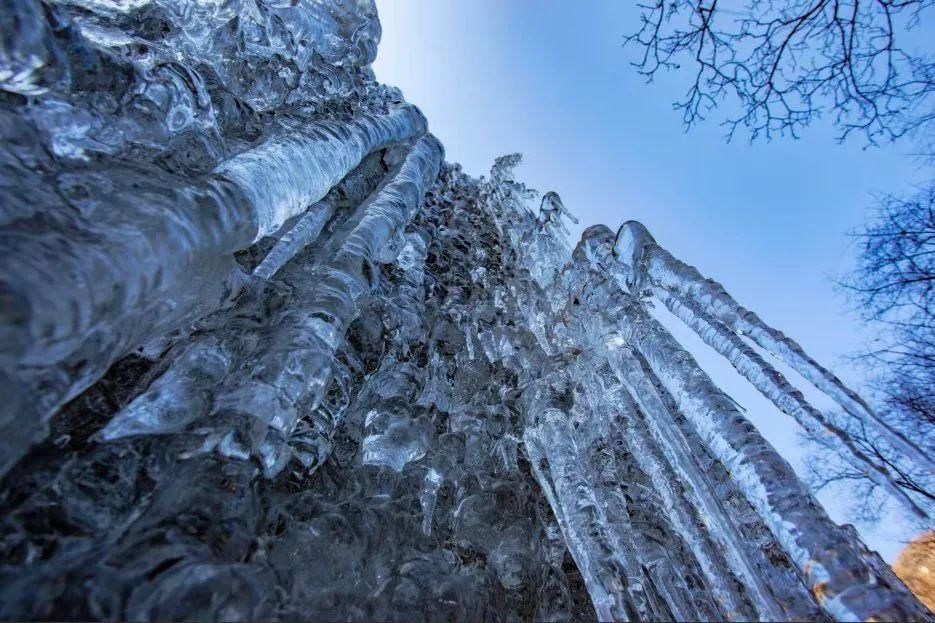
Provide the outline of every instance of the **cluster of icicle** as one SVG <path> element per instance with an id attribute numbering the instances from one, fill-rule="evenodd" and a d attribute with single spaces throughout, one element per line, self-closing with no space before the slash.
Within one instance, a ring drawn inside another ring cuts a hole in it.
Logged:
<path id="1" fill-rule="evenodd" d="M 660 579 L 646 577 L 647 561 L 638 555 L 644 535 L 635 535 L 630 499 L 620 493 L 620 472 L 613 473 L 607 448 L 628 447 L 630 459 L 649 479 L 660 506 L 688 549 L 692 562 L 672 561 L 674 572 L 696 565 L 717 609 L 705 610 L 679 600 L 692 592 L 676 578 L 666 592 L 668 612 L 678 620 L 716 618 L 795 620 L 812 618 L 815 604 L 838 621 L 924 617 L 921 610 L 879 559 L 865 550 L 852 531 L 835 525 L 784 461 L 757 432 L 731 398 L 719 390 L 688 353 L 648 311 L 641 297 L 647 289 L 727 359 L 782 411 L 796 418 L 807 431 L 836 434 L 845 460 L 857 462 L 917 514 L 926 512 L 893 485 L 887 469 L 865 456 L 746 342 L 747 337 L 788 363 L 849 411 L 879 428 L 905 456 L 931 470 L 931 463 L 911 442 L 886 428 L 855 393 L 806 355 L 799 346 L 738 305 L 716 282 L 709 281 L 659 247 L 641 224 L 629 221 L 615 235 L 604 226 L 589 227 L 565 265 L 555 250 L 562 233 L 549 225 L 564 208 L 553 194 L 545 195 L 537 219 L 523 205 L 524 188 L 512 181 L 509 171 L 516 160 L 502 159 L 493 170 L 494 186 L 486 201 L 514 245 L 535 283 L 527 286 L 520 306 L 551 367 L 527 379 L 525 447 L 582 573 L 600 619 L 661 618 L 645 591 L 648 583 L 659 589 Z M 750 532 L 752 524 L 768 529 L 772 541 L 764 548 Z M 757 519 L 738 519 L 751 510 Z M 785 560 L 777 568 L 777 548 Z M 611 413 L 602 419 L 600 404 Z"/>
<path id="2" fill-rule="evenodd" d="M 863 422 L 877 427 L 904 461 L 930 471 L 924 451 L 886 427 L 862 400 L 790 341 L 662 249 L 638 223 L 626 223 L 616 235 L 603 226 L 591 227 L 571 254 L 564 219 L 575 219 L 554 192 L 543 196 L 537 213 L 528 208 L 536 194 L 512 178 L 518 156 L 498 159 L 488 179 L 474 180 L 447 163 L 423 116 L 395 90 L 376 83 L 370 69 L 381 31 L 371 2 L 135 0 L 14 0 L 3 7 L 0 43 L 0 396 L 0 616 L 5 619 L 160 620 L 926 620 L 930 615 L 849 528 L 836 527 L 783 460 L 647 310 L 648 291 L 694 329 L 782 410 L 815 434 L 832 433 L 844 460 L 859 466 L 920 516 L 931 512 L 890 485 L 893 477 L 804 399 L 755 349 L 774 353 Z"/>

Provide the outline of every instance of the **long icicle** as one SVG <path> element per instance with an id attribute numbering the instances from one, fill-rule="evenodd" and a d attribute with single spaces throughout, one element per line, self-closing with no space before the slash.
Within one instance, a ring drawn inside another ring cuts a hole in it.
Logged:
<path id="1" fill-rule="evenodd" d="M 619 302 L 613 310 L 614 324 L 607 330 L 618 331 L 624 342 L 640 352 L 714 455 L 726 466 L 743 494 L 764 520 L 798 569 L 800 575 L 825 611 L 837 620 L 925 620 L 924 608 L 902 587 L 893 585 L 873 572 L 863 559 L 858 549 L 829 518 L 818 503 L 798 480 L 791 467 L 762 437 L 737 408 L 732 400 L 718 389 L 690 355 L 635 299 L 620 290 Z"/>
<path id="2" fill-rule="evenodd" d="M 726 568 L 727 552 L 717 552 L 714 546 L 717 542 L 707 525 L 700 520 L 700 513 L 695 513 L 687 501 L 683 492 L 678 490 L 680 482 L 675 473 L 651 438 L 642 414 L 638 413 L 638 408 L 619 384 L 621 396 L 614 400 L 623 413 L 610 425 L 610 430 L 623 435 L 639 467 L 651 480 L 655 489 L 669 513 L 669 521 L 690 550 L 708 581 L 713 595 L 724 610 L 726 617 L 731 620 L 749 620 L 752 612 L 763 612 L 764 606 L 758 602 L 755 606 L 756 610 L 752 610 L 732 584 L 732 575 Z M 778 610 L 774 608 L 769 615 L 761 614 L 759 618 L 769 620 L 780 620 Z"/>
<path id="3" fill-rule="evenodd" d="M 609 528 L 619 537 L 621 547 L 632 550 L 641 566 L 644 592 L 650 594 L 655 590 L 664 595 L 672 616 L 682 620 L 714 620 L 743 609 L 735 595 L 727 595 L 719 575 L 711 586 L 711 594 L 696 592 L 686 579 L 690 576 L 712 580 L 712 548 L 705 548 L 703 541 L 710 545 L 711 541 L 698 532 L 699 522 L 686 522 L 671 478 L 660 477 L 663 467 L 640 453 L 647 448 L 622 425 L 635 421 L 637 407 L 623 396 L 625 391 L 599 356 L 594 362 L 586 356 L 577 358 L 566 370 L 575 382 L 574 399 L 569 412 L 575 425 L 569 432 L 575 436 L 584 463 L 591 466 L 591 479 L 598 501 L 602 504 Z M 657 611 L 649 619 L 665 618 L 665 612 Z M 642 484 L 640 474 L 651 483 L 652 487 Z M 659 538 L 660 533 L 665 536 L 665 546 Z M 638 592 L 632 588 L 628 591 L 633 595 Z"/>
<path id="4" fill-rule="evenodd" d="M 562 457 L 572 454 L 572 465 L 577 466 L 585 462 L 566 421 L 555 420 L 552 425 L 562 428 L 561 438 L 572 442 L 557 448 L 546 439 L 547 433 L 539 426 L 527 425 L 524 435 L 524 444 L 536 477 L 559 523 L 573 557 L 583 572 L 592 602 L 601 620 L 609 619 L 608 611 L 622 607 L 635 620 L 648 620 L 672 618 L 670 607 L 655 591 L 644 567 L 633 526 L 622 495 L 599 489 L 579 471 L 571 471 Z M 544 326 L 551 318 L 543 291 L 527 270 L 519 268 L 511 285 L 514 312 L 525 317 L 542 355 L 560 359 L 556 346 L 545 333 Z M 588 490 L 588 497 L 603 516 L 605 525 L 601 527 L 589 526 L 588 521 L 575 511 L 573 493 L 566 490 L 570 478 Z M 527 402 L 527 420 L 535 418 L 540 409 L 547 410 L 551 388 L 543 389 L 539 383 L 529 393 L 534 397 Z M 553 474 L 550 465 L 557 462 L 558 474 Z M 623 574 L 620 580 L 612 581 L 613 574 Z M 623 587 L 625 597 L 618 594 L 618 585 Z M 615 548 L 615 555 L 607 554 L 609 547 Z M 524 368 L 523 375 L 529 375 L 530 371 Z"/>
<path id="5" fill-rule="evenodd" d="M 706 311 L 729 327 L 738 334 L 747 336 L 760 346 L 788 364 L 816 387 L 833 399 L 848 413 L 862 420 L 874 423 L 879 432 L 897 449 L 930 471 L 935 471 L 935 461 L 915 444 L 880 418 L 858 394 L 846 386 L 831 372 L 816 362 L 794 341 L 761 320 L 757 315 L 743 307 L 732 298 L 719 283 L 704 278 L 697 269 L 678 260 L 656 242 L 643 225 L 635 221 L 626 221 L 618 232 L 615 248 L 616 258 L 631 269 L 630 280 L 635 287 L 642 287 L 647 278 L 652 284 L 668 289 L 681 300 L 696 301 Z"/>
<path id="6" fill-rule="evenodd" d="M 627 592 L 642 618 L 715 619 L 711 609 L 712 605 L 685 599 L 691 592 L 680 574 L 672 575 L 663 570 L 661 576 L 656 576 L 659 560 L 642 546 L 653 541 L 644 534 L 639 534 L 627 508 L 630 503 L 614 488 L 582 476 L 599 506 L 622 552 L 628 553 L 620 559 L 627 570 Z M 590 392 L 592 399 L 583 405 L 575 401 L 570 414 L 605 430 L 602 435 L 611 448 L 618 443 L 630 444 L 623 432 L 603 420 L 611 414 L 592 410 L 587 404 L 606 399 L 606 386 L 592 366 L 579 360 L 564 370 L 579 384 L 579 389 Z M 537 339 L 546 352 L 562 359 L 544 330 L 546 324 L 556 326 L 541 286 L 525 271 L 520 271 L 525 277 L 517 277 L 513 293 L 517 298 L 517 313 L 524 315 Z M 721 582 L 721 577 L 712 578 L 709 572 L 713 563 L 713 551 L 700 542 L 704 539 L 691 529 L 696 526 L 679 521 L 688 515 L 677 517 L 672 526 L 687 546 L 687 553 L 693 556 L 703 574 L 719 588 L 719 601 L 727 613 L 749 611 Z M 588 536 L 579 531 L 570 535 L 579 548 L 578 557 L 593 565 L 587 553 L 589 547 L 600 550 L 600 537 L 596 532 Z M 563 315 L 564 322 L 581 329 L 581 307 L 569 306 Z M 521 261 L 528 266 L 537 263 L 537 246 L 533 243 L 522 249 Z M 588 462 L 584 448 L 570 449 L 580 461 Z M 599 459 L 605 469 L 611 469 L 616 460 L 612 456 Z M 657 591 L 663 594 L 668 613 L 659 610 Z M 585 331 L 575 339 L 579 345 L 586 343 Z M 661 567 L 672 570 L 672 561 L 665 561 Z M 563 530 L 578 530 L 574 525 L 564 524 Z M 518 228 L 529 227 L 532 223 L 519 221 Z M 552 504 L 556 514 L 563 514 L 563 509 Z M 608 560 L 603 560 L 595 569 L 605 567 Z M 546 452 L 550 457 L 555 450 L 550 446 Z M 652 479 L 644 464 L 639 466 Z M 678 504 L 670 495 L 667 503 Z M 567 265 L 565 270 L 575 270 L 575 265 Z M 566 423 L 565 430 L 569 436 L 573 436 Z M 543 487 L 547 489 L 552 485 L 543 482 Z M 646 614 L 646 608 L 656 608 Z"/>
<path id="7" fill-rule="evenodd" d="M 610 368 L 635 403 L 634 407 L 646 414 L 644 427 L 649 440 L 643 445 L 653 444 L 661 451 L 669 467 L 686 485 L 685 494 L 689 502 L 705 520 L 713 538 L 723 550 L 723 554 L 734 574 L 743 580 L 761 618 L 771 620 L 794 620 L 809 617 L 814 612 L 796 608 L 798 603 L 784 604 L 770 587 L 770 579 L 756 563 L 747 541 L 734 524 L 708 479 L 697 468 L 692 451 L 680 428 L 637 358 L 615 331 L 591 337 L 590 341 L 598 340 L 593 347 L 604 351 Z M 591 318 L 607 313 L 606 301 L 614 296 L 615 287 L 608 283 L 595 284 L 587 275 L 594 269 L 599 275 L 617 267 L 611 256 L 614 239 L 614 233 L 606 226 L 598 225 L 587 228 L 572 255 L 574 261 L 564 269 L 575 281 L 573 288 L 580 303 L 570 306 L 572 311 L 588 319 L 583 326 L 591 326 Z M 583 331 L 582 340 L 589 341 L 587 331 Z"/>
<path id="8" fill-rule="evenodd" d="M 404 104 L 385 115 L 363 115 L 346 123 L 323 122 L 300 134 L 292 133 L 277 135 L 258 146 L 234 157 L 217 167 L 215 174 L 236 183 L 255 208 L 257 229 L 255 241 L 275 231 L 289 219 L 324 197 L 328 191 L 350 172 L 372 151 L 423 135 L 427 129 L 425 119 L 416 107 Z"/>
<path id="9" fill-rule="evenodd" d="M 352 171 L 320 201 L 309 208 L 276 243 L 259 265 L 253 270 L 253 276 L 262 279 L 270 279 L 288 262 L 306 247 L 316 241 L 323 229 L 335 213 L 338 205 L 342 202 L 356 205 L 368 195 L 367 189 L 372 187 L 371 179 L 375 171 L 376 163 L 380 162 L 379 158 L 374 158 L 377 154 L 373 153 L 362 161 L 360 165 Z"/>
<path id="10" fill-rule="evenodd" d="M 611 334 L 607 348 L 612 369 L 633 394 L 639 405 L 647 412 L 646 425 L 649 433 L 663 451 L 672 468 L 689 487 L 686 492 L 693 498 L 692 503 L 703 517 L 707 517 L 709 530 L 723 549 L 723 553 L 735 574 L 744 580 L 746 586 L 755 599 L 755 606 L 761 618 L 778 621 L 797 618 L 794 612 L 787 612 L 777 603 L 762 574 L 753 562 L 748 546 L 719 502 L 709 483 L 698 471 L 693 462 L 691 452 L 674 421 L 649 380 L 642 372 L 639 364 L 628 349 L 619 345 Z"/>
<path id="11" fill-rule="evenodd" d="M 168 366 L 150 386 L 116 414 L 98 434 L 100 440 L 111 440 L 132 435 L 164 434 L 179 430 L 204 416 L 210 409 L 215 393 L 228 374 L 253 356 L 261 341 L 255 338 L 258 328 L 249 310 L 246 318 L 241 318 L 239 312 L 220 329 L 216 330 L 193 342 L 181 344 L 164 357 L 169 361 Z M 346 203 L 354 207 L 351 215 L 366 208 L 361 204 L 377 187 L 385 174 L 380 153 L 370 155 L 329 194 L 330 199 L 335 192 Z M 301 266 L 287 266 L 278 276 L 282 279 L 293 280 L 303 271 Z M 269 262 L 285 265 L 289 258 L 285 254 L 298 253 L 300 249 L 287 248 Z M 278 246 L 271 250 L 267 258 L 277 250 Z"/>
<path id="12" fill-rule="evenodd" d="M 887 468 L 864 453 L 847 433 L 839 428 L 820 411 L 807 402 L 802 394 L 733 331 L 700 309 L 695 303 L 676 296 L 670 291 L 663 288 L 654 288 L 655 295 L 669 310 L 699 335 L 702 340 L 722 355 L 758 390 L 784 413 L 791 416 L 808 432 L 816 437 L 830 435 L 832 445 L 841 456 L 891 495 L 916 516 L 924 519 L 930 516 L 908 496 L 905 490 L 894 483 L 894 477 Z"/>
<path id="13" fill-rule="evenodd" d="M 0 311 L 5 353 L 0 356 L 0 384 L 11 395 L 0 407 L 0 476 L 36 442 L 46 436 L 46 422 L 55 410 L 99 379 L 113 363 L 134 348 L 217 309 L 238 291 L 245 279 L 231 256 L 319 200 L 371 151 L 424 135 L 427 122 L 417 108 L 405 104 L 384 115 L 363 115 L 347 124 L 324 122 L 310 126 L 305 133 L 276 136 L 224 163 L 200 186 L 158 173 L 144 184 L 138 174 L 122 176 L 119 169 L 91 172 L 88 183 L 95 189 L 105 180 L 110 189 L 108 201 L 89 215 L 59 210 L 55 225 L 39 236 L 11 229 L 0 232 L 0 262 L 5 269 L 0 285 L 5 303 Z"/>
<path id="14" fill-rule="evenodd" d="M 299 268 L 301 279 L 315 284 L 315 289 L 299 294 L 303 299 L 299 309 L 285 312 L 277 322 L 266 351 L 249 368 L 239 370 L 226 379 L 222 390 L 223 400 L 215 409 L 249 415 L 287 436 L 291 433 L 302 411 L 318 408 L 324 398 L 332 378 L 335 356 L 349 325 L 359 312 L 359 300 L 374 287 L 370 274 L 374 263 L 381 261 L 394 236 L 400 233 L 420 205 L 425 192 L 437 176 L 444 152 L 437 139 L 429 133 L 415 143 L 398 169 L 387 176 L 387 181 L 369 197 L 359 211 L 360 218 L 348 235 L 326 252 L 320 263 Z M 268 406 L 271 400 L 282 407 L 271 419 Z"/>
<path id="15" fill-rule="evenodd" d="M 607 528 L 607 521 L 583 472 L 577 448 L 567 429 L 567 413 L 556 407 L 548 397 L 541 397 L 529 406 L 524 442 L 534 472 L 561 525 L 566 543 L 583 577 L 599 621 L 626 621 L 636 618 L 636 606 L 632 602 L 625 583 L 628 577 L 627 569 L 634 567 L 623 559 L 633 554 L 622 549 Z"/>
<path id="16" fill-rule="evenodd" d="M 348 234 L 337 238 L 319 265 L 311 262 L 296 267 L 285 277 L 315 286 L 302 288 L 296 293 L 303 301 L 283 310 L 270 323 L 276 330 L 267 337 L 266 351 L 257 356 L 253 366 L 221 376 L 203 373 L 203 354 L 196 358 L 183 354 L 165 374 L 189 379 L 184 385 L 169 384 L 176 392 L 163 391 L 165 383 L 158 381 L 115 416 L 101 434 L 102 439 L 111 439 L 131 434 L 158 434 L 163 426 L 184 426 L 202 416 L 211 403 L 201 397 L 205 392 L 218 393 L 224 397 L 215 407 L 252 415 L 259 421 L 270 418 L 269 401 L 274 401 L 282 407 L 268 423 L 286 435 L 292 431 L 299 416 L 301 397 L 313 394 L 309 408 L 317 407 L 330 382 L 334 354 L 343 338 L 344 330 L 357 313 L 356 301 L 371 286 L 366 274 L 370 262 L 377 259 L 395 232 L 405 224 L 417 208 L 429 182 L 435 178 L 442 155 L 440 144 L 433 136 L 427 135 L 413 145 L 405 160 L 357 210 L 358 219 L 347 224 Z M 236 350 L 228 343 L 240 337 L 233 328 L 223 338 L 211 336 L 206 341 L 208 351 L 218 353 L 210 361 L 226 361 L 219 353 Z M 253 356 L 251 350 L 240 347 L 238 365 L 226 364 L 230 370 L 238 369 L 242 359 Z M 191 406 L 180 419 L 176 414 L 180 399 Z M 199 354 L 204 348 L 196 345 L 188 348 Z"/>

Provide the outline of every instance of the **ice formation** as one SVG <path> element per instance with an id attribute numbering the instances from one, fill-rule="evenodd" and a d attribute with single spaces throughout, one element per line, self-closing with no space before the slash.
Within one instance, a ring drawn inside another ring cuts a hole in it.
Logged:
<path id="1" fill-rule="evenodd" d="M 513 178 L 518 156 L 499 158 L 487 178 L 473 179 L 448 162 L 421 112 L 370 71 L 381 32 L 371 1 L 9 0 L 0 11 L 0 338 L 0 506 L 3 512 L 0 613 L 4 619 L 163 620 L 928 620 L 931 615 L 848 526 L 836 526 L 793 471 L 649 310 L 653 298 L 668 308 L 810 435 L 831 435 L 841 459 L 865 472 L 919 517 L 931 517 L 933 509 L 894 486 L 889 467 L 868 456 L 763 356 L 772 353 L 880 435 L 910 468 L 929 475 L 934 465 L 926 449 L 888 429 L 882 417 L 797 345 L 663 249 L 639 223 L 590 227 L 572 249 L 564 219 L 578 222 L 554 191 L 541 197 Z"/>

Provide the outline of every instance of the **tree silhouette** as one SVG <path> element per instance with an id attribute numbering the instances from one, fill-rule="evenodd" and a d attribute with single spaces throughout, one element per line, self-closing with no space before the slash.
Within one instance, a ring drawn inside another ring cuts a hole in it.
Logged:
<path id="1" fill-rule="evenodd" d="M 908 198 L 885 196 L 880 198 L 876 218 L 865 230 L 856 234 L 860 251 L 858 269 L 841 285 L 850 292 L 864 318 L 870 322 L 883 324 L 888 330 L 879 344 L 860 356 L 878 372 L 872 384 L 888 423 L 905 434 L 924 449 L 935 452 L 935 320 L 935 182 L 931 182 Z M 899 459 L 889 446 L 856 418 L 837 413 L 834 417 L 836 425 L 845 430 L 866 455 L 873 457 L 897 476 L 896 483 L 923 505 L 935 504 L 935 488 L 932 476 Z M 875 486 L 864 474 L 826 456 L 814 456 L 809 466 L 813 482 L 820 486 L 839 481 L 855 482 L 863 492 L 855 498 L 855 511 L 863 519 L 875 519 L 882 507 L 874 494 Z"/>
<path id="2" fill-rule="evenodd" d="M 781 135 L 797 136 L 802 129 L 823 114 L 829 115 L 843 139 L 855 133 L 863 134 L 869 143 L 888 142 L 926 129 L 935 119 L 935 64 L 930 56 L 914 51 L 911 40 L 926 10 L 935 5 L 935 0 L 751 0 L 747 6 L 722 0 L 660 0 L 640 6 L 640 29 L 626 37 L 627 44 L 641 50 L 634 64 L 650 81 L 662 69 L 676 69 L 684 64 L 693 67 L 694 79 L 684 98 L 675 104 L 687 126 L 694 125 L 727 99 L 740 108 L 725 120 L 730 138 L 740 129 L 748 130 L 751 139 Z"/>

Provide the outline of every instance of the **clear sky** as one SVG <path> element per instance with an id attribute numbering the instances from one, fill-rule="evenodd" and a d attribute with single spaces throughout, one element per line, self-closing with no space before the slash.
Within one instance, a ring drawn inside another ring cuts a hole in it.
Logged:
<path id="1" fill-rule="evenodd" d="M 664 247 L 721 283 L 742 303 L 801 343 L 812 356 L 858 386 L 864 374 L 845 359 L 873 337 L 833 287 L 833 279 L 853 267 L 854 243 L 846 233 L 862 226 L 875 192 L 900 192 L 921 181 L 924 173 L 907 155 L 910 145 L 865 150 L 860 142 L 839 145 L 830 126 L 819 122 L 799 139 L 751 144 L 741 137 L 727 144 L 717 111 L 710 121 L 686 134 L 671 104 L 687 89 L 688 74 L 665 74 L 648 86 L 629 64 L 633 52 L 622 48 L 623 35 L 636 25 L 636 3 L 619 0 L 576 2 L 561 0 L 377 0 L 384 35 L 374 67 L 379 80 L 400 87 L 409 101 L 419 106 L 445 147 L 448 161 L 461 163 L 468 174 L 485 175 L 496 156 L 520 151 L 525 158 L 516 176 L 540 191 L 556 190 L 582 223 L 572 231 L 575 240 L 584 227 L 602 222 L 614 229 L 628 218 L 642 221 Z M 715 378 L 748 412 L 748 416 L 798 469 L 802 453 L 795 424 L 754 391 L 690 332 L 672 328 Z M 909 534 L 895 509 L 877 526 L 858 526 L 869 544 L 891 560 Z M 837 522 L 849 521 L 845 496 L 840 492 L 820 496 Z"/>

